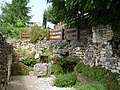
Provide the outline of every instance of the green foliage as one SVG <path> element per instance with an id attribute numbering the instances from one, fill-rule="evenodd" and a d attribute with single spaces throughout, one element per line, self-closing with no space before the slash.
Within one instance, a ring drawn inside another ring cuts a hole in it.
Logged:
<path id="1" fill-rule="evenodd" d="M 41 60 L 40 58 L 41 63 L 50 63 L 51 61 L 51 57 L 53 54 L 54 53 L 45 47 L 44 47 L 42 48 L 41 48 L 40 52 L 42 55 L 41 56 Z"/>
<path id="2" fill-rule="evenodd" d="M 69 87 L 75 84 L 77 79 L 76 74 L 72 73 L 68 73 L 70 74 L 61 74 L 57 76 L 55 80 L 54 85 L 58 87 Z"/>
<path id="3" fill-rule="evenodd" d="M 25 54 L 25 49 L 22 49 L 20 48 L 15 50 L 18 55 L 20 55 L 24 56 Z"/>
<path id="4" fill-rule="evenodd" d="M 32 27 L 30 33 L 31 31 L 31 41 L 32 43 L 36 43 L 40 40 L 43 40 L 46 36 L 47 38 L 47 35 L 48 29 L 45 29 L 41 26 L 36 25 Z"/>
<path id="5" fill-rule="evenodd" d="M 20 32 L 23 31 L 29 31 L 29 28 L 28 27 L 24 27 L 18 28 L 10 24 L 9 24 L 6 26 L 2 25 L 4 26 L 0 26 L 0 32 L 7 37 L 19 39 L 20 35 Z"/>
<path id="6" fill-rule="evenodd" d="M 94 84 L 83 85 L 78 87 L 76 90 L 89 90 L 87 89 L 92 90 L 106 90 L 105 86 L 103 84 L 97 83 L 92 83 Z"/>
<path id="7" fill-rule="evenodd" d="M 84 14 L 85 13 L 81 13 L 81 9 L 82 11 L 81 6 L 82 3 L 80 2 L 83 0 L 73 0 L 75 1 L 71 0 L 46 0 L 51 3 L 52 3 L 52 8 L 53 6 L 52 10 L 53 10 L 52 14 L 56 17 L 56 19 L 62 22 L 67 23 L 67 25 L 69 25 L 71 27 L 77 27 L 82 25 L 80 24 L 87 24 L 87 20 L 85 19 L 89 16 L 85 15 L 87 16 L 83 16 Z"/>
<path id="8" fill-rule="evenodd" d="M 54 66 L 53 64 L 51 68 L 55 76 L 59 75 L 60 74 L 64 74 L 63 68 L 59 65 L 58 64 L 54 64 Z"/>
<path id="9" fill-rule="evenodd" d="M 57 24 L 59 21 L 56 17 L 56 15 L 54 15 L 53 7 L 51 6 L 50 5 L 47 9 L 47 10 L 44 11 L 44 18 L 46 18 L 46 20 L 53 23 L 53 24 Z"/>
<path id="10" fill-rule="evenodd" d="M 15 27 L 24 27 L 25 26 L 25 22 L 29 20 L 31 17 L 31 16 L 26 15 L 29 13 L 30 9 L 30 7 L 27 7 L 27 5 L 29 2 L 29 0 L 24 0 L 24 3 L 23 0 L 12 0 L 12 3 L 11 4 L 7 3 L 6 4 L 3 8 L 2 6 L 2 12 L 1 19 L 2 25 L 7 26 L 9 24 L 14 26 Z"/>
<path id="11" fill-rule="evenodd" d="M 75 70 L 76 72 L 86 76 L 92 79 L 93 80 L 100 82 L 105 84 L 108 89 L 109 90 L 118 90 L 118 86 L 117 77 L 118 74 L 114 73 L 111 73 L 110 71 L 100 67 L 89 67 L 89 66 L 82 63 L 78 63 L 75 68 Z"/>
<path id="12" fill-rule="evenodd" d="M 55 64 L 52 65 L 52 70 L 55 75 L 57 74 L 58 76 L 59 73 L 63 74 L 64 73 L 73 72 L 74 71 L 74 67 L 75 67 L 78 61 L 77 59 L 69 56 L 67 57 L 61 58 L 57 58 Z"/>
<path id="13" fill-rule="evenodd" d="M 25 56 L 23 57 L 21 62 L 30 67 L 32 67 L 36 64 L 36 60 L 32 57 L 29 57 Z"/>
<path id="14" fill-rule="evenodd" d="M 109 24 L 113 24 L 111 25 L 115 24 L 114 25 L 120 22 L 120 10 L 117 9 L 120 8 L 120 1 L 118 0 L 109 0 L 103 1 L 105 0 L 100 1 L 102 0 L 96 0 L 98 1 L 94 0 L 47 0 L 48 3 L 52 3 L 53 11 L 54 11 L 53 13 L 56 17 L 58 19 L 68 24 L 68 25 L 77 27 L 81 25 L 88 24 L 91 26 L 91 25 L 96 26 L 94 25 L 98 25 L 105 24 L 103 25 Z"/>
<path id="15" fill-rule="evenodd" d="M 24 2 L 21 0 L 12 0 L 12 3 L 11 4 L 7 3 L 1 8 L 2 12 L 2 13 L 0 17 L 0 24 L 2 28 L 2 30 L 0 27 L 0 31 L 7 37 L 13 37 L 11 38 L 15 37 L 16 38 L 17 36 L 17 40 L 19 38 L 19 34 L 22 28 L 23 29 L 23 31 L 26 26 L 26 21 L 30 20 L 31 16 L 26 15 L 29 13 L 30 9 L 30 7 L 27 7 L 27 5 L 29 1 L 30 0 L 24 0 Z"/>
<path id="16" fill-rule="evenodd" d="M 11 68 L 11 74 L 14 75 L 27 75 L 29 71 L 28 66 L 27 66 L 20 62 L 13 62 Z"/>

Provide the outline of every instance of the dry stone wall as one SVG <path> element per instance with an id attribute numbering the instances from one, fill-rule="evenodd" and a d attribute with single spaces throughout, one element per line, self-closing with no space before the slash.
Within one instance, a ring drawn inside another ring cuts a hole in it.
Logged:
<path id="1" fill-rule="evenodd" d="M 37 44 L 36 43 L 36 47 L 38 51 L 43 48 L 47 48 L 52 52 L 53 50 L 54 55 L 51 57 L 57 57 L 55 56 L 61 57 L 61 55 L 65 56 L 69 54 L 70 55 L 74 56 L 81 59 L 82 62 L 91 66 L 101 66 L 107 69 L 109 69 L 113 72 L 115 72 L 120 73 L 120 41 L 116 41 L 112 40 L 113 36 L 113 33 L 111 27 L 108 25 L 101 25 L 97 27 L 92 27 L 92 35 L 93 35 L 91 39 L 87 39 L 75 40 L 68 40 L 57 41 L 53 40 L 49 41 L 45 40 L 42 41 Z"/>
<path id="2" fill-rule="evenodd" d="M 83 63 L 84 61 L 84 63 L 89 65 L 92 66 L 97 66 L 99 65 L 106 68 L 106 69 L 110 69 L 113 73 L 114 72 L 120 73 L 120 59 L 119 55 L 120 49 L 119 45 L 120 47 L 120 42 L 117 42 L 117 45 L 115 45 L 111 44 L 116 42 L 112 41 L 113 34 L 112 31 L 111 27 L 107 25 L 108 26 L 104 26 L 102 25 L 98 27 L 93 27 L 92 30 L 93 34 L 92 43 L 86 42 L 88 43 L 87 46 L 85 45 L 81 47 L 81 46 L 75 48 L 73 52 L 72 50 L 72 54 L 77 57 L 81 59 Z"/>
<path id="3" fill-rule="evenodd" d="M 5 90 L 10 77 L 10 69 L 12 61 L 12 52 L 13 48 L 12 45 L 8 44 L 5 39 L 2 35 L 1 33 L 0 36 L 0 90 Z"/>
<path id="4" fill-rule="evenodd" d="M 54 56 L 67 55 L 65 54 L 69 52 L 69 55 L 71 55 L 81 59 L 82 62 L 91 66 L 101 66 L 107 69 L 109 69 L 113 72 L 115 72 L 120 73 L 120 44 L 119 40 L 118 42 L 112 40 L 113 35 L 111 27 L 108 25 L 105 26 L 103 25 L 100 26 L 91 28 L 93 29 L 92 30 L 93 35 L 91 40 L 89 39 L 78 40 L 64 41 L 66 40 L 60 41 L 42 41 L 41 44 L 44 45 L 42 44 L 47 45 L 43 47 L 48 47 L 49 49 L 53 48 L 53 53 L 56 54 L 52 56 Z"/>

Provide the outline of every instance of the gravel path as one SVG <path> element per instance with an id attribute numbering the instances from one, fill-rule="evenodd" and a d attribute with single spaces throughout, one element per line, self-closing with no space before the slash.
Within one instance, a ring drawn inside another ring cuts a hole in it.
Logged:
<path id="1" fill-rule="evenodd" d="M 71 88 L 59 88 L 52 85 L 53 84 L 53 80 L 56 78 L 53 76 L 52 76 L 45 78 L 37 78 L 36 76 L 32 76 L 31 75 L 27 76 L 15 76 L 11 77 L 11 81 L 8 86 L 7 89 L 8 90 L 74 90 Z"/>

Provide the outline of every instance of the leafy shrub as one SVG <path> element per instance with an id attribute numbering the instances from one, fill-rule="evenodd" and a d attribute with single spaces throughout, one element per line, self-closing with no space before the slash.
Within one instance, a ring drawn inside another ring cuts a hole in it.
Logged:
<path id="1" fill-rule="evenodd" d="M 29 31 L 29 28 L 27 27 L 16 27 L 10 24 L 7 24 L 7 26 L 2 25 L 4 26 L 0 26 L 0 32 L 7 37 L 9 37 L 19 39 L 20 31 Z"/>
<path id="2" fill-rule="evenodd" d="M 45 46 L 44 48 L 41 48 L 41 54 L 42 54 L 40 59 L 41 63 L 50 63 L 51 61 L 51 56 L 53 55 L 52 50 L 48 50 Z"/>
<path id="3" fill-rule="evenodd" d="M 32 67 L 36 64 L 36 60 L 32 57 L 29 57 L 25 56 L 26 57 L 23 57 L 21 62 L 28 66 Z"/>
<path id="4" fill-rule="evenodd" d="M 69 87 L 75 84 L 77 79 L 76 76 L 76 74 L 72 73 L 68 73 L 70 74 L 61 74 L 57 76 L 55 80 L 54 85 L 58 87 Z"/>
<path id="5" fill-rule="evenodd" d="M 30 32 L 31 34 L 31 38 L 30 36 L 31 40 L 32 43 L 36 43 L 40 40 L 43 40 L 46 36 L 47 38 L 47 35 L 48 29 L 45 29 L 41 26 L 36 25 L 32 27 Z"/>
<path id="6" fill-rule="evenodd" d="M 95 83 L 91 84 L 79 86 L 80 87 L 75 90 L 106 90 L 105 86 L 102 84 L 98 83 Z"/>
<path id="7" fill-rule="evenodd" d="M 110 72 L 110 71 L 100 67 L 89 67 L 89 66 L 82 63 L 78 63 L 75 68 L 75 72 L 79 73 L 88 77 L 92 79 L 93 80 L 98 81 L 105 84 L 108 89 L 109 90 L 118 90 L 118 89 L 117 74 Z"/>
<path id="8" fill-rule="evenodd" d="M 78 60 L 72 57 L 68 56 L 68 57 L 61 58 L 57 58 L 55 64 L 52 65 L 52 70 L 54 73 L 55 74 L 59 75 L 57 74 L 61 73 L 63 73 L 61 74 L 66 73 L 73 72 L 74 71 L 74 67 L 75 67 L 78 61 Z"/>
<path id="9" fill-rule="evenodd" d="M 13 62 L 11 68 L 11 74 L 14 75 L 27 75 L 29 71 L 28 66 L 27 66 L 20 62 Z"/>
<path id="10" fill-rule="evenodd" d="M 18 48 L 20 49 L 16 49 L 16 53 L 19 55 L 25 55 L 25 49 Z"/>
<path id="11" fill-rule="evenodd" d="M 64 72 L 61 66 L 56 64 L 54 64 L 54 66 L 53 64 L 51 68 L 55 76 L 60 74 L 64 74 Z"/>

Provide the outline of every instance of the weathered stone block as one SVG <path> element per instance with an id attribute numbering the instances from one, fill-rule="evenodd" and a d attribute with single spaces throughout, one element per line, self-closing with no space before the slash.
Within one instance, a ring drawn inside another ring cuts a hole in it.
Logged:
<path id="1" fill-rule="evenodd" d="M 50 65 L 46 63 L 38 63 L 34 65 L 34 75 L 35 75 L 39 77 L 45 76 L 49 76 L 51 73 Z"/>

